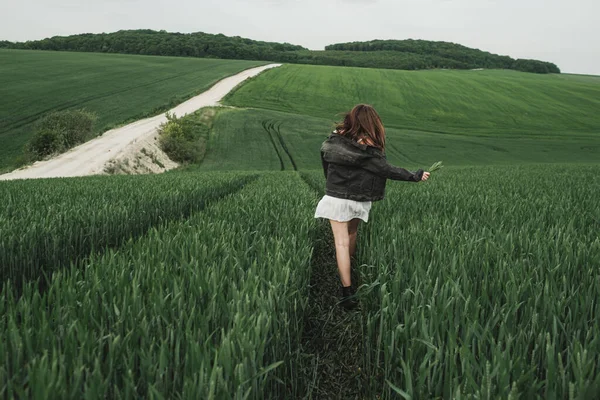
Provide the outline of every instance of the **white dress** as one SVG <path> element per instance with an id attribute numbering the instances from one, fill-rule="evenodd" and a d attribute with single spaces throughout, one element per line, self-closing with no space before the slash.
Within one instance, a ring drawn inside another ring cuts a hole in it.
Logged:
<path id="1" fill-rule="evenodd" d="M 346 199 L 342 199 L 326 195 L 318 203 L 314 218 L 324 218 L 341 222 L 346 222 L 358 217 L 365 222 L 368 222 L 369 213 L 372 205 L 371 201 L 362 202 Z"/>

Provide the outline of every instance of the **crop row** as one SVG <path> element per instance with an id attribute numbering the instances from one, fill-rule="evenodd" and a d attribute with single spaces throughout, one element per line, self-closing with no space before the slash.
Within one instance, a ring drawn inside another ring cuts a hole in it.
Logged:
<path id="1" fill-rule="evenodd" d="M 204 207 L 206 203 L 239 189 L 253 177 L 248 174 L 232 174 L 203 174 L 202 178 L 193 174 L 170 174 L 162 176 L 125 176 L 13 181 L 0 183 L 0 283 L 9 279 L 18 285 L 25 281 L 47 276 L 60 267 L 79 260 L 94 252 L 120 245 L 129 239 L 143 234 L 150 227 L 174 219 L 182 218 Z"/>
<path id="2" fill-rule="evenodd" d="M 312 248 L 314 193 L 294 174 L 264 174 L 238 192 L 210 205 L 189 219 L 150 229 L 147 234 L 116 251 L 109 250 L 101 255 L 92 255 L 82 268 L 63 269 L 55 273 L 48 289 L 41 294 L 32 283 L 26 284 L 21 297 L 11 296 L 6 283 L 0 305 L 0 329 L 4 338 L 0 344 L 0 352 L 3 356 L 0 366 L 0 397 L 52 399 L 85 398 L 194 398 L 199 399 L 244 398 L 259 399 L 298 396 L 298 346 L 301 340 L 303 311 L 306 307 Z"/>

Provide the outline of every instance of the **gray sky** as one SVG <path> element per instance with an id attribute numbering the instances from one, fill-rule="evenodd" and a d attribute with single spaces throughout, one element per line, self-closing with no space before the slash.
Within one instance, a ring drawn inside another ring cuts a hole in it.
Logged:
<path id="1" fill-rule="evenodd" d="M 554 62 L 565 72 L 600 75 L 600 0 L 322 0 L 97 0 L 0 0 L 2 14 L 0 26 L 0 40 L 20 41 L 38 39 L 55 35 L 66 35 L 91 32 L 95 33 L 144 28 L 170 31 L 220 33 L 268 41 L 289 42 L 313 49 L 322 49 L 326 45 L 340 42 L 379 39 L 420 39 L 449 41 L 516 58 L 531 58 Z"/>

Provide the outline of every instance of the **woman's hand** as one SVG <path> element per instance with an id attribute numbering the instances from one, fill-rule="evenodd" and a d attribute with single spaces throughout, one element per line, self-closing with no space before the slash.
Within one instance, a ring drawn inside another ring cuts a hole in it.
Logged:
<path id="1" fill-rule="evenodd" d="M 429 178 L 430 174 L 429 172 L 424 172 L 422 176 L 421 181 L 425 181 Z"/>

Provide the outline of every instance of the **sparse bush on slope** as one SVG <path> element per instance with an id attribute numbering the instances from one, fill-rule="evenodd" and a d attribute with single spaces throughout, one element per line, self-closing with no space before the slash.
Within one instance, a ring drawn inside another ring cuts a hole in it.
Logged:
<path id="1" fill-rule="evenodd" d="M 53 112 L 43 117 L 36 125 L 34 135 L 26 147 L 26 151 L 32 160 L 38 160 L 51 155 L 63 152 L 71 148 L 92 138 L 94 122 L 97 120 L 97 114 L 82 109 L 80 110 L 70 110 Z"/>

